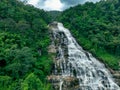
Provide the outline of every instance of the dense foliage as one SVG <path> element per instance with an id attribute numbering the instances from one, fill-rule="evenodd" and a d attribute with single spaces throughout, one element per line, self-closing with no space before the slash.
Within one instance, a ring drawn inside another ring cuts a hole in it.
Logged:
<path id="1" fill-rule="evenodd" d="M 65 24 L 65 26 L 69 28 L 74 36 L 77 40 L 83 47 L 91 52 L 103 62 L 107 64 L 107 66 L 108 66 L 114 69 L 119 69 L 119 67 L 118 63 L 120 60 L 120 14 L 119 16 L 120 10 L 120 0 L 102 0 L 99 2 L 95 4 L 90 2 L 85 3 L 85 4 L 74 7 L 67 10 L 62 13 L 54 11 L 55 12 L 49 12 L 49 13 L 53 19 L 50 19 L 48 13 L 42 10 L 36 8 L 30 5 L 26 5 L 25 3 L 23 3 L 28 0 L 23 0 L 24 2 L 20 2 L 19 0 L 0 0 L 0 90 L 52 90 L 50 89 L 50 85 L 46 83 L 46 76 L 51 73 L 50 72 L 52 61 L 50 56 L 47 51 L 47 48 L 50 42 L 48 32 L 47 24 L 52 21 L 58 19 L 57 17 L 59 16 L 59 20 Z"/>
<path id="2" fill-rule="evenodd" d="M 51 22 L 56 21 L 57 21 L 57 19 L 61 14 L 63 12 L 57 11 L 48 11 L 49 16 L 50 14 Z"/>
<path id="3" fill-rule="evenodd" d="M 50 87 L 50 85 L 46 85 L 46 81 L 45 80 L 46 76 L 50 73 L 50 70 L 52 62 L 50 55 L 47 52 L 47 48 L 50 42 L 48 33 L 47 24 L 49 23 L 50 19 L 48 15 L 45 11 L 37 9 L 30 5 L 25 5 L 25 3 L 21 2 L 18 0 L 0 0 L 0 90 L 48 90 Z"/>
<path id="4" fill-rule="evenodd" d="M 83 47 L 91 52 L 95 55 L 103 62 L 107 64 L 107 66 L 108 66 L 114 69 L 119 69 L 119 65 L 118 63 L 120 60 L 120 0 L 101 0 L 101 1 L 97 3 L 87 2 L 85 4 L 76 6 L 77 7 L 72 7 L 69 9 L 63 12 L 59 19 L 60 21 L 64 23 L 66 27 L 70 29 L 74 36 Z"/>

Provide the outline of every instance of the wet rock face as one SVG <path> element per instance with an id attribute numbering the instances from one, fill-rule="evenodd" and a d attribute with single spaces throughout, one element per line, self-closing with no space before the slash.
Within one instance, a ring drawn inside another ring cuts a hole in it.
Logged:
<path id="1" fill-rule="evenodd" d="M 50 45 L 48 48 L 48 52 L 51 53 L 55 54 L 56 52 L 55 46 L 54 45 Z"/>
<path id="2" fill-rule="evenodd" d="M 115 82 L 120 86 L 120 71 L 114 71 L 113 75 L 112 73 L 114 80 L 115 78 Z"/>
<path id="3" fill-rule="evenodd" d="M 52 85 L 54 90 L 120 90 L 118 85 L 116 84 L 111 76 L 111 73 L 106 69 L 104 65 L 95 58 L 88 52 L 82 49 L 82 47 L 78 45 L 78 44 L 74 38 L 72 36 L 68 29 L 64 28 L 62 24 L 60 23 L 55 22 L 49 25 L 50 29 L 51 40 L 51 44 L 49 48 L 49 53 L 50 53 L 54 54 L 53 59 L 54 63 L 51 75 L 49 77 L 48 75 L 48 80 Z M 117 75 L 115 74 L 114 78 L 118 78 L 119 77 L 118 73 Z M 115 80 L 119 83 L 118 79 Z"/>
<path id="4" fill-rule="evenodd" d="M 53 55 L 53 60 L 55 64 L 53 66 L 52 73 L 53 74 L 47 77 L 49 83 L 53 84 L 52 85 L 53 90 L 60 90 L 60 83 L 63 82 L 61 85 L 62 90 L 78 90 L 79 88 L 79 79 L 73 76 L 67 76 L 63 77 L 61 76 L 61 72 L 65 70 L 62 70 L 60 66 L 61 66 L 60 63 L 65 61 L 61 60 L 61 55 L 59 46 L 60 44 L 64 52 L 64 56 L 66 60 L 68 56 L 67 40 L 66 37 L 63 32 L 55 33 L 58 31 L 55 29 L 50 29 L 51 40 L 51 44 L 48 48 L 48 52 L 55 55 L 54 57 Z M 57 28 L 57 22 L 54 22 L 48 26 L 51 28 L 52 27 Z M 63 62 L 62 64 L 64 64 Z"/>
<path id="5" fill-rule="evenodd" d="M 79 80 L 78 79 L 74 77 L 69 77 L 71 76 L 67 77 L 69 76 L 65 77 L 62 77 L 58 75 L 50 75 L 52 76 L 48 76 L 48 79 L 49 83 L 52 83 L 52 86 L 54 90 L 60 90 L 60 85 L 61 79 L 63 81 L 62 86 L 62 90 L 78 90 L 79 88 Z"/>
<path id="6" fill-rule="evenodd" d="M 58 22 L 54 21 L 53 23 L 49 24 L 49 28 L 50 28 L 54 28 L 52 27 L 57 28 L 57 26 Z M 53 29 L 49 29 L 51 30 Z"/>

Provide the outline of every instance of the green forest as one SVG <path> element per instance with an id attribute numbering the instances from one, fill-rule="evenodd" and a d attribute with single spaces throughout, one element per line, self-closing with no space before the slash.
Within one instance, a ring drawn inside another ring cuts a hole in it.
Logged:
<path id="1" fill-rule="evenodd" d="M 22 2 L 18 0 L 0 0 L 0 90 L 45 90 L 49 90 L 50 86 L 50 85 L 46 83 L 46 77 L 50 72 L 52 61 L 51 57 L 50 56 L 47 51 L 47 48 L 50 42 L 50 40 L 47 26 L 50 21 L 50 18 L 48 14 L 44 11 L 36 8 L 30 5 L 26 5 Z"/>
<path id="2" fill-rule="evenodd" d="M 69 29 L 73 35 L 77 40 L 80 45 L 85 49 L 89 51 L 100 60 L 106 64 L 106 66 L 111 68 L 115 70 L 118 70 L 120 67 L 119 68 L 120 56 L 120 0 L 101 0 L 101 1 L 97 3 L 87 2 L 85 4 L 76 6 L 77 7 L 72 7 L 69 9 L 64 11 L 59 18 L 59 21 L 63 23 Z"/>
<path id="3" fill-rule="evenodd" d="M 62 12 L 48 12 L 41 9 L 35 8 L 34 6 L 26 4 L 25 2 L 21 2 L 20 0 L 0 0 L 0 90 L 52 90 L 50 85 L 47 81 L 46 76 L 50 74 L 53 63 L 51 55 L 48 52 L 48 47 L 50 44 L 50 40 L 49 33 L 48 24 L 55 20 L 62 22 L 65 26 L 65 27 L 69 28 L 74 37 L 76 38 L 79 43 L 84 49 L 89 51 L 108 67 L 113 69 L 115 70 L 119 70 L 120 68 L 119 64 L 120 60 L 120 0 L 100 0 L 102 1 L 96 3 L 88 2 L 84 4 L 73 7 L 70 8 Z"/>

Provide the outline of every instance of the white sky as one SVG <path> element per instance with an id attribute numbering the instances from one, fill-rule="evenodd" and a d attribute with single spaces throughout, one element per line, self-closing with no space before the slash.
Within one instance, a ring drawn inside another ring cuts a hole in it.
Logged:
<path id="1" fill-rule="evenodd" d="M 68 7 L 73 6 L 75 5 L 72 5 L 68 6 L 70 5 L 66 6 L 67 5 L 63 3 L 62 4 L 60 0 L 29 0 L 28 3 L 33 5 L 37 7 L 48 11 L 55 10 L 62 11 L 62 10 L 66 8 L 64 7 Z M 82 0 L 80 1 L 87 2 L 85 1 L 90 1 L 95 2 L 100 0 Z M 79 5 L 79 2 L 78 3 Z"/>
<path id="2" fill-rule="evenodd" d="M 61 10 L 63 6 L 63 4 L 59 1 L 61 0 L 47 0 L 44 5 L 44 8 L 47 10 Z"/>
<path id="3" fill-rule="evenodd" d="M 29 0 L 28 3 L 33 5 L 36 6 L 38 4 L 39 0 Z"/>
<path id="4" fill-rule="evenodd" d="M 38 5 L 38 4 L 40 0 L 29 0 L 28 3 L 41 8 L 42 9 L 49 11 L 52 10 L 56 10 L 61 11 L 63 7 L 63 4 L 59 1 L 61 0 L 45 0 L 43 4 L 42 2 L 42 5 Z"/>

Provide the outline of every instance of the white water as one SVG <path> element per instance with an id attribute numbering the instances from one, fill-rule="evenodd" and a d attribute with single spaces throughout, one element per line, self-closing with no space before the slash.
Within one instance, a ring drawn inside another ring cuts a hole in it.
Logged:
<path id="1" fill-rule="evenodd" d="M 60 81 L 60 89 L 58 90 L 62 90 L 62 86 L 63 82 L 61 78 Z"/>
<path id="2" fill-rule="evenodd" d="M 105 68 L 104 64 L 101 63 L 88 52 L 84 51 L 81 46 L 79 46 L 75 39 L 72 36 L 69 30 L 65 28 L 64 27 L 61 23 L 54 22 L 56 23 L 53 23 L 57 25 L 57 27 L 54 27 L 52 23 L 51 27 L 53 31 L 53 42 L 58 50 L 56 58 L 57 60 L 55 64 L 55 68 L 54 73 L 56 75 L 61 75 L 62 77 L 71 76 L 77 77 L 79 80 L 80 90 L 120 90 L 120 88 L 114 81 L 111 76 L 110 72 Z M 62 90 L 62 84 L 64 83 L 60 81 L 60 90 Z M 54 42 L 58 41 L 57 44 Z M 67 52 L 67 56 L 66 54 Z M 58 69 L 59 67 L 59 71 Z"/>

